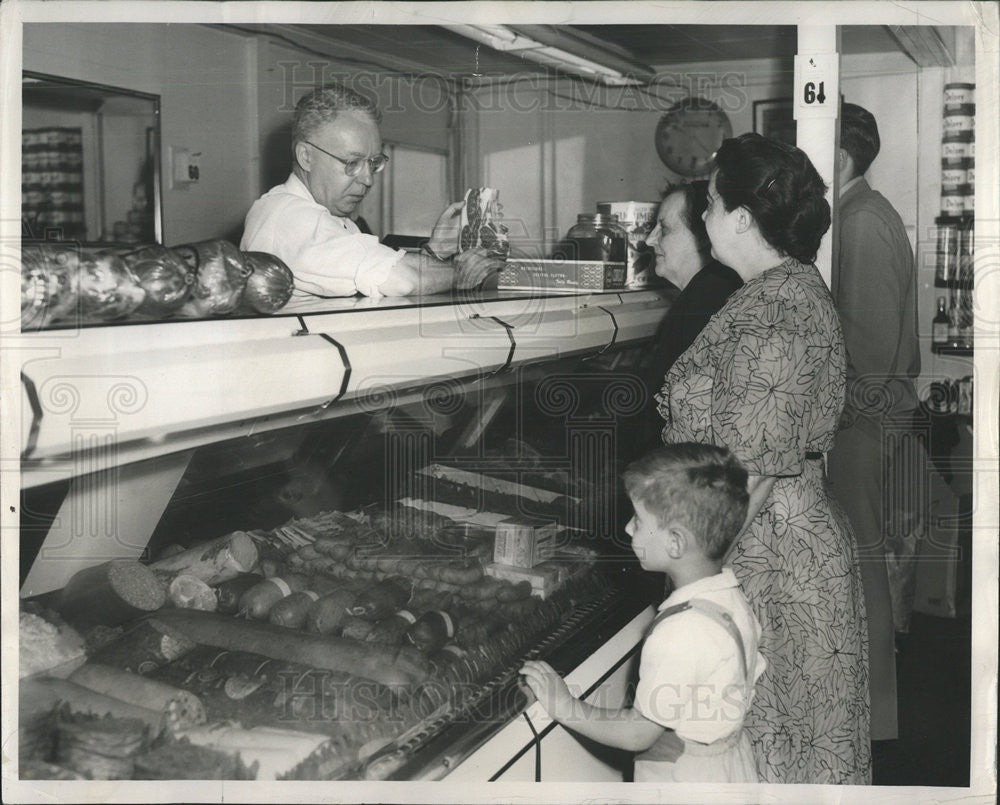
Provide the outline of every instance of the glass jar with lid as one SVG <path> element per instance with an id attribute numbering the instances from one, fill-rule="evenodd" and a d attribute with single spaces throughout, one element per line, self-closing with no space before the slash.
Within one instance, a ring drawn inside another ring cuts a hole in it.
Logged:
<path id="1" fill-rule="evenodd" d="M 577 216 L 577 221 L 557 247 L 553 256 L 557 259 L 569 259 L 585 261 L 612 262 L 625 263 L 627 255 L 627 233 L 618 220 L 618 216 L 596 213 L 582 213 Z"/>

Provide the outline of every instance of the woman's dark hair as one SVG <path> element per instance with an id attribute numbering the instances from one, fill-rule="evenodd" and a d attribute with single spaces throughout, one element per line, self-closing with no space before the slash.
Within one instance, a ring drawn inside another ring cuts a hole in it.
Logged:
<path id="1" fill-rule="evenodd" d="M 814 262 L 822 238 L 831 224 L 830 207 L 825 198 L 826 185 L 805 153 L 796 147 L 753 133 L 748 133 L 724 141 L 715 155 L 716 191 L 728 212 L 742 206 L 751 213 L 764 240 L 780 253 L 805 263 Z"/>
<path id="2" fill-rule="evenodd" d="M 707 198 L 708 180 L 698 180 L 687 183 L 667 186 L 662 195 L 661 201 L 677 193 L 682 193 L 684 198 L 683 219 L 686 226 L 695 238 L 697 250 L 703 261 L 710 260 L 711 244 L 703 219 L 703 215 L 707 207 Z"/>
<path id="3" fill-rule="evenodd" d="M 859 176 L 864 174 L 880 151 L 880 140 L 877 124 L 873 115 L 866 109 L 855 104 L 841 103 L 840 145 L 851 157 L 854 163 L 854 175 Z"/>

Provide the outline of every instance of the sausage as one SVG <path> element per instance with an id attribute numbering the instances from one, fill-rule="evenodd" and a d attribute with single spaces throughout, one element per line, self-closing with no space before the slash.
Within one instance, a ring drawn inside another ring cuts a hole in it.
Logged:
<path id="1" fill-rule="evenodd" d="M 348 610 L 353 604 L 357 597 L 356 593 L 346 588 L 342 588 L 318 599 L 311 608 L 307 616 L 306 626 L 308 630 L 319 634 L 331 634 L 338 633 L 349 615 Z"/>
<path id="2" fill-rule="evenodd" d="M 398 577 L 394 577 L 378 583 L 361 592 L 350 610 L 351 614 L 375 621 L 387 616 L 403 607 L 409 599 L 411 594 L 411 587 L 408 580 Z"/>
<path id="3" fill-rule="evenodd" d="M 242 575 L 222 583 L 215 588 L 218 603 L 217 610 L 224 614 L 232 614 L 238 611 L 240 598 L 245 592 L 265 579 L 259 574 L 252 573 Z"/>
<path id="4" fill-rule="evenodd" d="M 426 612 L 408 629 L 406 637 L 417 649 L 426 654 L 434 652 L 443 647 L 455 634 L 455 628 L 453 620 L 447 612 L 437 610 Z"/>
<path id="5" fill-rule="evenodd" d="M 320 598 L 317 592 L 310 590 L 295 592 L 279 601 L 271 608 L 268 614 L 268 619 L 270 623 L 288 628 L 298 629 L 305 625 L 307 617 L 313 604 Z"/>
<path id="6" fill-rule="evenodd" d="M 510 602 L 522 600 L 530 597 L 532 593 L 531 583 L 525 579 L 516 583 L 504 583 L 496 592 L 496 597 L 499 602 Z"/>
<path id="7" fill-rule="evenodd" d="M 308 579 L 303 575 L 290 573 L 280 577 L 268 578 L 248 590 L 240 597 L 239 612 L 246 614 L 250 617 L 259 620 L 265 619 L 273 606 L 282 599 L 295 592 L 303 591 L 308 583 Z"/>
<path id="8" fill-rule="evenodd" d="M 194 610 L 169 609 L 152 616 L 171 631 L 178 633 L 197 643 L 232 650 L 256 653 L 286 662 L 296 663 L 320 669 L 327 669 L 373 680 L 387 686 L 421 684 L 429 675 L 429 667 L 425 659 L 416 651 L 359 643 L 328 635 L 318 635 L 262 623 Z"/>

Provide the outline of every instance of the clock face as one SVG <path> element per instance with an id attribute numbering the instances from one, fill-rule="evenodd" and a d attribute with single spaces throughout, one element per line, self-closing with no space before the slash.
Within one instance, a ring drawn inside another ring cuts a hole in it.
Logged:
<path id="1" fill-rule="evenodd" d="M 689 97 L 677 103 L 661 117 L 655 132 L 655 146 L 660 159 L 672 171 L 683 176 L 700 176 L 709 172 L 713 155 L 724 140 L 732 136 L 732 127 L 727 115 L 714 103 L 703 98 Z"/>

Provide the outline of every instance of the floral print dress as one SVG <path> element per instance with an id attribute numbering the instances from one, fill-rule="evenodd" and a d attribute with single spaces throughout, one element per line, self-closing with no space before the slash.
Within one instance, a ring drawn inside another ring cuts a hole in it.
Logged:
<path id="1" fill-rule="evenodd" d="M 827 494 L 821 455 L 831 447 L 844 401 L 845 352 L 839 321 L 827 287 L 814 267 L 790 259 L 752 279 L 734 293 L 668 373 L 657 403 L 665 422 L 663 442 L 692 441 L 727 446 L 753 475 L 778 477 L 768 500 L 727 556 L 763 628 L 760 649 L 768 663 L 745 725 L 751 738 L 762 783 L 870 784 L 868 649 L 863 596 L 853 536 L 845 516 Z"/>

